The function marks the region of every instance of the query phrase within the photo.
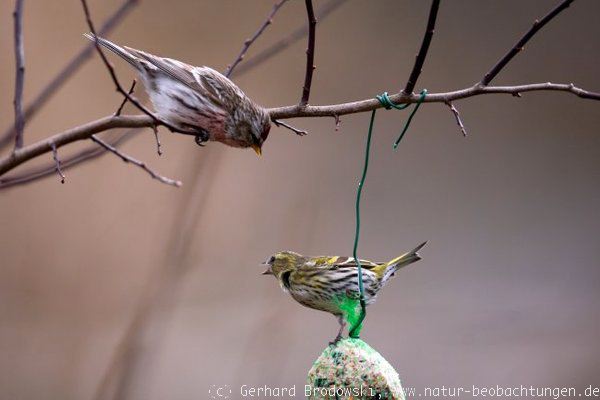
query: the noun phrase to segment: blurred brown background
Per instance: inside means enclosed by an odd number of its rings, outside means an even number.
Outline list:
[[[238,399],[239,385],[303,385],[307,370],[338,328],[334,317],[301,307],[283,294],[273,278],[260,276],[260,263],[276,250],[291,249],[311,255],[351,253],[355,187],[361,168],[368,114],[343,117],[338,133],[331,118],[289,121],[311,133],[302,139],[275,127],[258,160],[252,151],[240,151],[213,144],[200,149],[191,138],[162,132],[164,156],[157,158],[150,129],[123,147],[164,174],[185,181],[181,190],[163,185],[111,155],[67,171],[67,184],[61,185],[56,177],[0,192],[0,397],[4,399],[92,399],[140,305],[151,305],[127,360],[125,376],[114,365],[109,386],[130,399],[206,399],[211,385],[229,385]],[[362,336],[397,368],[406,386],[477,385],[600,386],[600,286],[599,243],[600,115],[597,103],[559,92],[524,94],[520,100],[507,95],[482,96],[457,102],[470,136],[463,139],[448,108],[437,103],[422,106],[398,152],[390,147],[409,113],[379,111],[375,130],[373,156],[363,201],[362,257],[386,260],[428,239],[421,263],[400,272],[371,309]],[[311,104],[324,104],[361,99],[404,86],[424,30],[430,2],[415,1],[349,1],[318,26],[316,65]],[[268,13],[273,1],[178,1],[144,0],[110,37],[120,43],[223,71]],[[555,1],[471,1],[442,2],[433,44],[417,88],[437,92],[471,86]],[[600,91],[598,1],[580,0],[545,28],[497,79],[496,83],[571,82],[591,90]],[[26,100],[31,99],[85,42],[81,35],[87,29],[77,0],[25,2]],[[112,112],[121,100],[96,56],[25,129],[26,144]],[[304,39],[269,62],[236,79],[245,92],[265,106],[291,105],[299,100],[305,65]],[[12,123],[14,71],[11,16],[13,1],[0,2],[0,68],[2,129]],[[291,0],[280,12],[267,32],[250,51],[251,56],[305,22],[303,1]],[[119,5],[119,0],[89,1],[97,26]],[[194,227],[172,226],[189,198],[194,212],[183,218]],[[125,85],[134,75],[126,64],[112,58]],[[81,144],[58,150],[63,156]],[[183,239],[172,233],[192,231]]]

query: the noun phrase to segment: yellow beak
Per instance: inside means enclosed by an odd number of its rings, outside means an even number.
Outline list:
[[[255,144],[252,144],[251,146],[252,148],[259,157],[263,154],[262,153],[261,147]]]

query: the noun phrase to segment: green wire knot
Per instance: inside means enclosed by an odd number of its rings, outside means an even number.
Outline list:
[[[353,256],[357,264],[358,274],[358,286],[360,295],[359,300],[361,309],[359,317],[352,325],[349,330],[349,336],[352,338],[359,338],[360,331],[362,328],[362,324],[366,316],[366,304],[364,296],[364,291],[362,267],[360,260],[357,256],[357,251],[360,234],[360,200],[365,181],[369,163],[370,152],[372,133],[376,113],[376,109],[372,111],[367,138],[364,163],[362,175],[358,185],[355,207],[356,223],[355,237],[353,248]],[[426,97],[427,90],[423,89],[417,102],[415,107],[412,111],[399,137],[394,143],[393,149],[396,150],[400,142],[404,136],[416,112]],[[407,108],[412,103],[401,104],[397,105],[392,102],[387,92],[375,97],[381,105],[388,110],[393,108],[400,110]]]
[[[427,93],[427,89],[423,89],[420,94],[420,96],[416,103],[415,107],[412,111],[407,120],[404,127],[396,141],[394,142],[393,149],[396,150],[400,142],[403,138],[409,127],[412,120],[418,109],[422,103],[425,99]],[[376,96],[377,99],[384,108],[389,109],[393,108],[398,110],[402,110],[410,106],[412,103],[407,103],[398,105],[394,104],[389,97],[387,92],[385,92],[381,95]]]

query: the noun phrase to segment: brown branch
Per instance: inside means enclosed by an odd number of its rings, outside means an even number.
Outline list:
[[[25,107],[24,114],[26,121],[30,120],[53,96],[78,70],[91,56],[95,48],[93,43],[89,43],[74,57],[69,62],[50,82],[35,98],[34,100]],[[100,36],[107,36],[122,20],[139,0],[124,0],[123,4],[105,22],[99,31]],[[16,128],[14,124],[0,136],[0,149],[5,147],[14,139]]]
[[[76,127],[24,147],[0,159],[0,176],[10,170],[26,161],[43,154],[51,151],[53,142],[58,149],[66,144],[85,139],[89,139],[92,134],[103,132],[115,128],[132,128],[151,127],[154,122],[149,116],[140,115],[135,116],[109,116]]]
[[[232,64],[228,66],[224,74],[226,77],[230,77],[233,71],[236,67],[244,58],[247,52],[250,47],[258,38],[272,22],[275,15],[278,11],[288,0],[280,0],[274,4],[272,9],[266,20],[264,22],[254,34],[253,36],[245,41],[239,54]]]
[[[572,84],[557,84],[549,83],[540,83],[511,86],[482,86],[478,84],[468,88],[442,93],[428,93],[423,102],[430,103],[442,103],[482,95],[504,93],[514,95],[526,92],[539,91],[557,91],[568,92],[585,99],[600,100],[600,93],[591,92],[577,87]],[[373,98],[353,102],[320,106],[302,106],[296,105],[272,108],[268,110],[272,119],[283,119],[309,117],[332,117],[370,111],[381,108],[381,104],[377,99]],[[402,92],[390,96],[390,100],[395,104],[417,103],[420,95],[406,95]]]
[[[487,72],[479,84],[487,86],[497,75],[519,52],[523,50],[526,43],[544,26],[570,5],[575,0],[564,0],[545,16],[540,21],[536,20],[531,28],[526,32],[512,49],[497,62],[488,73]]]
[[[16,71],[15,80],[14,106],[15,120],[15,126],[16,130],[15,137],[15,150],[20,149],[23,145],[23,135],[25,122],[22,105],[25,69],[24,60],[23,29],[22,23],[23,19],[23,6],[24,0],[15,0],[15,8],[13,13],[14,23],[14,47]]]
[[[111,152],[121,158],[124,162],[133,164],[139,167],[145,171],[153,178],[163,183],[177,187],[179,187],[183,184],[180,182],[163,176],[157,173],[148,167],[145,163],[138,160],[126,154],[121,152],[116,148],[112,146],[95,135],[91,135],[91,140],[98,144],[107,150]]]
[[[54,142],[58,148],[75,141],[89,138],[93,134],[116,128],[132,128],[151,127],[155,125],[155,121],[150,117],[143,115],[127,115],[123,116],[108,116],[68,130],[24,147],[5,157],[0,159],[0,176],[19,165],[35,157],[45,153],[51,151],[51,143]],[[494,94],[510,94],[514,96],[521,93],[539,91],[557,91],[570,93],[585,99],[600,100],[600,93],[591,92],[577,87],[572,84],[557,84],[551,82],[510,86],[483,86],[477,85],[464,89],[449,92],[428,94],[423,101],[427,103],[443,103],[481,95]],[[272,108],[268,110],[272,120],[281,119],[316,117],[333,117],[370,111],[381,108],[381,104],[377,99],[373,98],[353,102],[319,106],[304,106],[296,105]],[[396,104],[415,103],[419,100],[420,95],[412,95],[408,96],[400,93],[390,96],[390,100]]]
[[[315,48],[316,26],[317,22],[314,13],[312,2],[312,0],[305,0],[308,22],[308,46],[306,52],[307,59],[306,64],[306,69],[303,90],[300,105],[303,106],[307,105],[309,100],[312,81],[313,72],[315,68],[314,61]]]
[[[415,63],[411,73],[403,91],[404,94],[412,94],[413,90],[422,71],[422,68],[426,58],[427,54],[435,29],[435,24],[439,7],[440,0],[433,0],[431,6],[426,30],[419,52],[416,57]]]
[[[236,69],[232,76],[240,75],[262,64],[289,47],[308,34],[308,28],[304,23],[302,25],[285,37],[276,42],[256,55],[248,59]],[[322,21],[340,6],[346,2],[346,0],[331,0],[317,11],[317,20]]]
[[[55,164],[55,168],[54,168],[56,172],[59,176],[61,180],[61,184],[65,184],[65,176],[61,169],[61,163],[58,157],[56,146],[55,144],[52,144],[52,148],[53,158]]]
[[[467,133],[464,125],[460,116],[460,114],[457,108],[450,102],[446,102],[445,104],[449,107],[454,116],[456,120],[456,122],[460,129],[464,137],[466,137]]]
[[[123,109],[128,100],[126,97],[124,97],[120,105],[114,114],[116,116],[120,116]],[[132,95],[134,93],[135,87],[137,82],[136,79],[133,79],[132,84],[128,92],[129,95]]]
[[[33,167],[20,173],[11,175],[6,177],[0,178],[0,189],[4,189],[29,183],[55,174],[56,170],[56,165],[54,161],[40,166]],[[61,170],[65,171],[106,154],[107,150],[94,144],[92,147],[87,148],[61,160]],[[107,142],[116,148],[134,137],[136,133],[141,133],[140,129],[132,129],[131,131],[121,133]]]

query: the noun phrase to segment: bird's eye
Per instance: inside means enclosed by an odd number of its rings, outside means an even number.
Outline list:
[[[273,256],[271,256],[270,260],[269,258],[268,264],[273,264],[275,260],[275,257]]]

